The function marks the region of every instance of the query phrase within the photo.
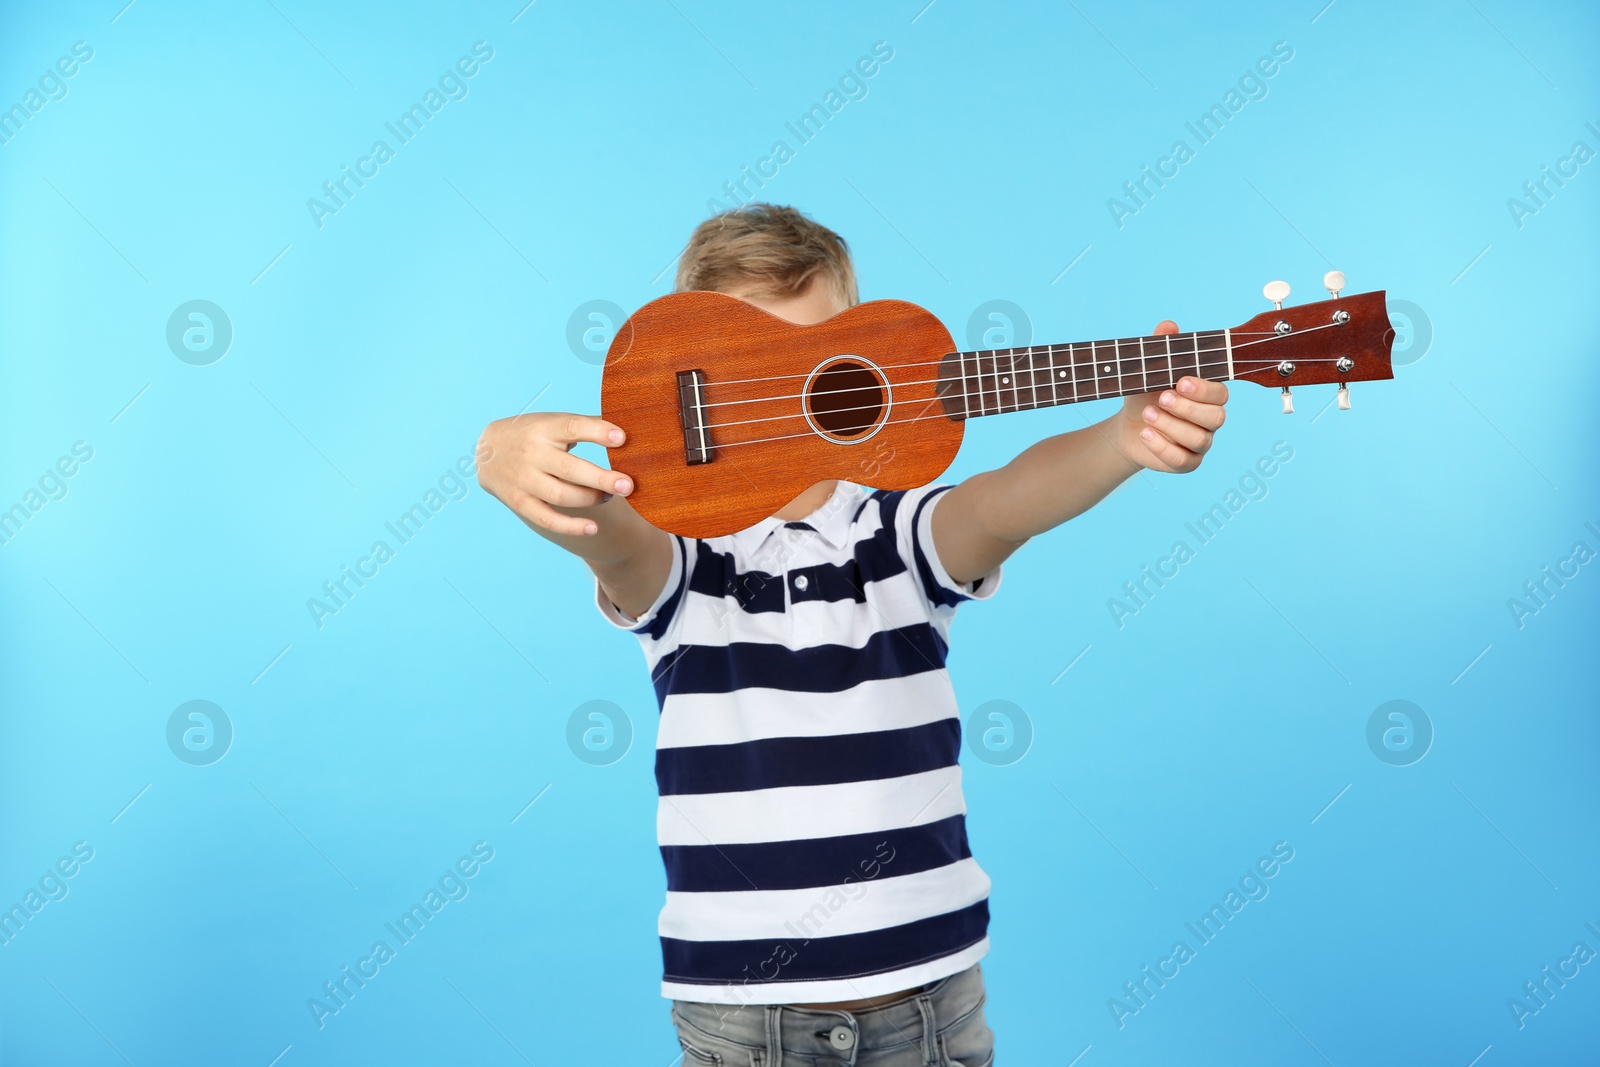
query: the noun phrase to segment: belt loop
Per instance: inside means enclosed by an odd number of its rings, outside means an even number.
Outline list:
[[[935,1018],[930,996],[924,993],[915,999],[923,1022],[923,1050],[925,1067],[939,1067]]]
[[[767,1056],[764,1067],[781,1067],[783,1058],[781,1039],[782,1031],[781,1014],[783,1010],[782,1005],[769,1005],[767,1009]]]

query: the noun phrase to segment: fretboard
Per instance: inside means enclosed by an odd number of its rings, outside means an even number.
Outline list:
[[[1185,375],[1220,381],[1231,377],[1228,331],[1202,332],[948,354],[940,364],[937,392],[951,418],[965,418],[1150,392],[1171,387]]]

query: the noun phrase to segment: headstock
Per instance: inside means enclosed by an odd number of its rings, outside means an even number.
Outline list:
[[[1262,294],[1276,306],[1230,331],[1234,377],[1267,386],[1281,386],[1285,413],[1293,413],[1291,386],[1334,383],[1339,385],[1338,407],[1349,409],[1349,381],[1392,379],[1391,353],[1395,332],[1387,312],[1384,290],[1340,297],[1345,278],[1341,272],[1329,271],[1323,279],[1332,299],[1292,308],[1282,306],[1290,291],[1286,282],[1274,281],[1265,286]]]

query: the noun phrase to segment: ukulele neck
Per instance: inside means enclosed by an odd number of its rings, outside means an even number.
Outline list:
[[[1172,387],[1184,375],[1219,381],[1233,378],[1233,341],[1228,329],[1009,349],[951,353],[941,361],[937,391],[950,418],[959,419],[1151,392]]]

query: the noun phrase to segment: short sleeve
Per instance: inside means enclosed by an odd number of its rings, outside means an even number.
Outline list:
[[[898,503],[895,516],[898,542],[925,595],[935,608],[953,611],[959,604],[969,600],[988,600],[1000,587],[1003,565],[998,565],[989,572],[968,583],[958,583],[950,576],[937,552],[932,535],[932,515],[937,503],[954,484],[937,484],[906,491]]]
[[[687,590],[689,573],[692,568],[691,545],[688,539],[670,533],[673,551],[669,573],[661,590],[654,601],[644,613],[636,618],[627,614],[613,603],[600,584],[598,575],[595,579],[596,605],[603,618],[615,627],[657,640],[663,636],[674,618]]]

